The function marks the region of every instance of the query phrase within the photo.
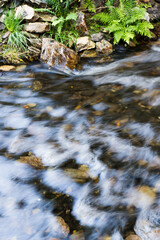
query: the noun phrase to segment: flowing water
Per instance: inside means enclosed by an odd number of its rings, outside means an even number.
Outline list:
[[[129,233],[134,231],[144,240],[160,239],[160,178],[159,174],[160,166],[160,47],[156,44],[142,51],[121,52],[115,53],[104,64],[87,60],[80,70],[73,70],[59,71],[55,69],[48,70],[47,66],[40,64],[35,64],[11,73],[1,73],[0,78],[0,240],[48,240],[59,239],[96,240],[107,239],[119,240],[124,239]]]

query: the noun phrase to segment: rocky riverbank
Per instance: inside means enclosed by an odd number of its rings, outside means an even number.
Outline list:
[[[64,18],[62,16],[58,18],[48,6],[45,0],[34,0],[18,1],[14,4],[7,0],[2,0],[0,4],[0,49],[1,65],[6,64],[22,64],[34,61],[41,61],[46,63],[50,66],[57,66],[62,67],[66,66],[72,69],[76,67],[81,58],[87,58],[106,57],[113,52],[114,47],[112,36],[102,28],[96,29],[96,26],[90,25],[90,20],[93,14],[89,11],[81,11],[82,7],[82,2],[76,10],[76,15],[77,15],[75,24],[76,28],[76,34],[68,36],[69,32],[58,32],[64,22],[70,20],[70,24],[72,25],[74,19],[68,17]],[[10,31],[5,22],[6,13],[8,10],[8,17],[12,10],[12,21],[17,18],[20,19],[22,38],[23,36],[22,43],[22,48],[17,49],[13,47],[8,47],[10,37],[12,33],[12,28]],[[159,22],[160,18],[160,4],[159,0],[155,2],[150,3],[149,0],[143,2],[150,4],[150,8],[148,10],[149,15],[147,15],[148,20],[154,23],[155,27],[152,31],[152,40],[157,39],[160,35],[160,26]],[[100,9],[106,6],[104,2],[100,1],[95,1],[94,5],[95,7],[95,11]],[[61,39],[67,37],[67,47],[65,40],[60,42],[59,40],[60,36],[53,35],[53,31],[57,31],[59,35],[62,34]],[[128,45],[133,48],[136,45],[134,41],[130,41]],[[1,66],[1,70],[6,69],[10,70],[13,68],[6,68]],[[15,36],[11,38],[14,41]],[[143,40],[149,41],[148,40],[143,38]]]

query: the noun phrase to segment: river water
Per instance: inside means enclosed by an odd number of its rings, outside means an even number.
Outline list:
[[[113,54],[103,63],[89,59],[83,63],[80,70],[70,70],[60,71],[56,69],[48,69],[46,65],[35,64],[11,73],[0,73],[0,224],[0,240],[51,240],[56,239],[99,240],[104,239],[121,240],[126,238],[131,233],[137,234],[143,240],[160,240],[160,178],[159,174],[160,166],[160,47],[155,44],[142,50],[122,51]]]

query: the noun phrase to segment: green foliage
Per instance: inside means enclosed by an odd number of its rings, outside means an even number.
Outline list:
[[[56,40],[61,42],[70,47],[71,47],[71,45],[75,43],[75,39],[79,36],[78,35],[75,24],[77,18],[77,14],[72,12],[68,14],[67,15],[66,17],[62,17],[62,16],[54,20],[53,21],[52,25],[54,26],[54,36]]]
[[[51,7],[53,11],[56,16],[66,16],[69,11],[69,7],[71,2],[72,4],[73,0],[46,0],[46,1],[48,5],[49,6]]]
[[[105,4],[107,7],[113,6],[113,5],[115,1],[116,0],[107,0]]]
[[[85,0],[84,8],[87,9],[88,9],[89,13],[90,12],[96,13],[96,9],[94,4],[92,0]]]
[[[153,25],[146,20],[147,15],[147,11],[146,10],[143,6],[139,5],[136,4],[136,1],[132,0],[120,0],[120,3],[118,7],[110,6],[108,8],[108,12],[106,13],[104,12],[96,14],[93,18],[100,21],[102,24],[107,25],[105,28],[106,31],[109,31],[109,33],[113,33],[114,39],[114,43],[117,44],[121,39],[125,42],[129,44],[130,40],[136,39],[135,38],[137,34],[139,34],[144,36],[151,37],[151,34],[150,29],[153,29]]]
[[[22,50],[26,49],[28,45],[27,43],[27,39],[28,39],[24,32],[22,31],[23,27],[23,25],[21,24],[23,20],[19,17],[15,17],[15,13],[14,10],[8,10],[5,14],[4,23],[6,28],[10,33],[8,40],[8,46],[9,48],[13,48],[18,50]]]

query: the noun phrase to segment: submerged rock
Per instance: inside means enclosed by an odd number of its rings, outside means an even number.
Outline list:
[[[15,16],[16,17],[20,16],[22,19],[31,21],[35,22],[34,21],[38,20],[39,16],[35,13],[34,8],[31,7],[25,4],[26,5],[24,5],[17,7],[16,11]]]
[[[91,41],[90,37],[86,36],[85,37],[81,37],[77,39],[76,43],[77,51],[79,52],[85,50],[94,49],[95,47],[95,43],[92,41]]]
[[[69,240],[85,240],[85,237],[83,231],[82,230],[80,231],[76,231],[70,236]]]
[[[142,240],[140,237],[134,234],[129,235],[126,239],[125,237],[125,240]]]
[[[64,67],[66,66],[72,69],[75,68],[78,62],[78,57],[75,51],[72,50],[68,48],[63,44],[51,39],[47,38],[43,38],[42,42],[41,59],[44,62],[48,64],[50,65],[48,66],[59,66]]]
[[[45,167],[43,165],[42,161],[40,157],[36,157],[35,155],[30,152],[29,152],[28,156],[21,156],[20,159],[17,160],[22,163],[28,164],[32,167],[38,169],[44,169]]]
[[[25,31],[33,33],[43,33],[49,31],[49,24],[44,22],[36,22],[34,23],[30,23],[26,24],[24,28],[25,30]]]
[[[160,216],[160,210],[159,206],[158,206],[151,209],[147,209],[146,211],[141,213],[136,222],[134,229],[137,235],[143,240],[159,240],[160,238],[160,220],[159,222]]]

